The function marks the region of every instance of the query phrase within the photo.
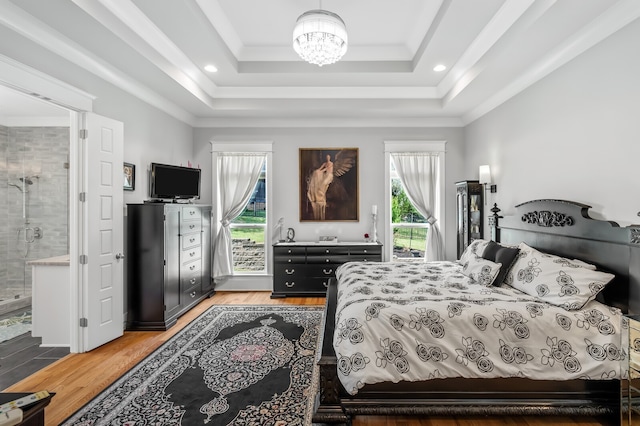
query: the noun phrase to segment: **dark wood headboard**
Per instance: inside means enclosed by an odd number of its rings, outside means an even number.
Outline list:
[[[559,200],[534,200],[516,206],[514,215],[502,217],[497,215],[496,207],[490,222],[493,227],[493,236],[496,240],[506,244],[516,244],[523,242],[541,251],[572,259],[579,259],[595,265],[601,270],[615,274],[616,278],[606,286],[598,299],[617,307],[630,314],[640,314],[640,226],[620,227],[616,222],[599,220],[589,217],[590,206],[574,202]]]

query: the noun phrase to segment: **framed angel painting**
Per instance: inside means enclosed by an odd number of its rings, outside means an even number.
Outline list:
[[[358,221],[359,194],[358,189],[358,148],[301,148],[299,152],[300,174],[300,221]]]

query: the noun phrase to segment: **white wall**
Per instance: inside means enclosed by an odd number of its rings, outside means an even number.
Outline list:
[[[210,141],[273,141],[273,172],[274,196],[270,201],[272,206],[272,218],[285,217],[285,227],[293,227],[296,231],[296,239],[300,241],[317,241],[319,235],[337,235],[341,241],[361,241],[365,232],[370,232],[370,207],[374,204],[379,206],[378,224],[379,234],[383,233],[383,222],[388,220],[381,210],[384,202],[384,140],[446,140],[446,209],[450,212],[455,212],[455,181],[470,178],[463,173],[462,128],[398,128],[281,128],[223,129],[201,128],[194,131],[194,150],[198,163],[203,164],[210,163]],[[359,148],[359,204],[360,222],[299,222],[299,148],[323,148]],[[455,258],[455,221],[453,216],[445,220],[446,254],[448,258]],[[210,202],[211,192],[211,171],[203,169],[202,202]]]
[[[640,180],[638,176],[638,160],[640,156],[640,56],[639,51],[640,21],[636,21],[597,45],[493,111],[467,126],[465,130],[465,166],[471,176],[477,178],[479,164],[490,164],[498,192],[489,201],[495,201],[507,214],[517,204],[530,200],[543,198],[560,199],[581,202],[592,206],[591,217],[616,221],[623,226],[640,222],[637,213],[640,209]]]

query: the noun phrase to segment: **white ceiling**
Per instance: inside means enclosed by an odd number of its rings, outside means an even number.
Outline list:
[[[320,67],[302,62],[291,48],[292,30],[298,15],[320,6],[315,0],[5,0],[0,3],[0,25],[33,41],[141,99],[194,126],[344,125],[459,126],[473,121],[640,16],[640,0],[324,0],[321,7],[340,15],[347,25],[350,49],[339,63]],[[213,63],[219,71],[210,75],[202,68]],[[432,71],[437,63],[448,66],[443,73]]]

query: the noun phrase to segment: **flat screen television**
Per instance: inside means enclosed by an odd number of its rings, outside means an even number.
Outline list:
[[[149,181],[149,195],[151,199],[164,200],[193,199],[200,199],[200,187],[201,171],[200,169],[156,163],[151,163]]]

